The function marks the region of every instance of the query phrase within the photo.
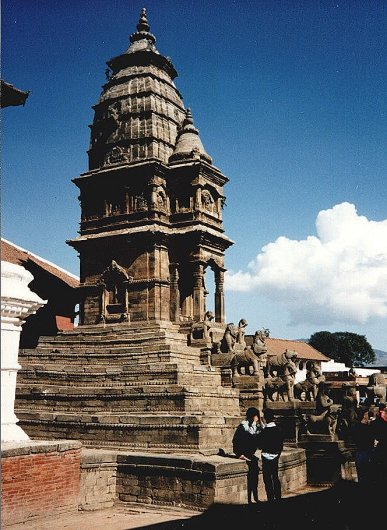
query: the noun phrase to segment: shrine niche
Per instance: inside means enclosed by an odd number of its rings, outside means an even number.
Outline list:
[[[130,321],[128,298],[128,286],[134,280],[128,274],[123,267],[119,266],[115,260],[112,260],[111,265],[108,266],[102,274],[100,283],[101,293],[100,303],[101,309],[99,320],[101,322],[119,322]]]
[[[110,153],[107,155],[106,159],[105,164],[109,165],[110,164],[115,164],[124,162],[126,158],[121,147],[117,146],[114,146]]]

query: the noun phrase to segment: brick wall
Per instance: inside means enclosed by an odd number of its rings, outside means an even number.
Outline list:
[[[2,445],[2,526],[23,522],[36,517],[41,517],[69,511],[77,511],[78,507],[80,476],[80,462],[81,444],[77,442],[41,442],[33,441],[22,443],[10,443]]]

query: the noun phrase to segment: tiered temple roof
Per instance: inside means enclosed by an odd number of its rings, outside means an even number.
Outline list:
[[[186,116],[182,98],[173,81],[177,74],[172,62],[158,52],[155,45],[156,39],[151,33],[145,9],[143,9],[135,32],[130,37],[130,45],[125,53],[108,60],[108,81],[104,86],[99,102],[94,106],[95,116],[91,129],[91,140],[89,152],[89,169],[91,170],[114,164],[130,163],[153,158],[168,164],[169,158],[174,152],[179,130],[185,123],[184,145],[187,145],[187,125],[191,126],[190,135],[197,136],[191,150],[199,145],[199,149],[208,163],[212,160],[205,153],[196,129],[192,126],[192,116]]]

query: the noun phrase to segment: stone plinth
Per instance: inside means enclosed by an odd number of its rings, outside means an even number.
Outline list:
[[[239,390],[222,386],[220,369],[201,363],[201,349],[187,346],[185,335],[178,332],[178,327],[170,323],[144,324],[129,324],[82,327],[72,331],[64,332],[55,337],[41,339],[36,350],[25,350],[20,352],[22,366],[17,389],[17,410],[23,426],[32,437],[39,439],[65,438],[80,439],[86,446],[170,453],[177,452],[217,454],[220,448],[230,449],[234,428],[240,422]]]
[[[346,449],[344,441],[338,440],[333,440],[330,435],[312,434],[302,435],[298,445],[306,450],[307,462],[307,479],[309,485],[318,486],[328,486],[334,484],[342,478],[345,478],[346,468],[351,457],[351,453]]]
[[[172,456],[128,453],[123,455],[119,453],[117,459],[117,495],[119,500],[126,502],[140,502],[150,504],[162,504],[202,509],[210,506],[215,503],[234,504],[245,504],[247,500],[247,464],[243,461],[233,458],[214,456],[176,455]],[[293,490],[298,489],[306,485],[305,451],[301,449],[286,449],[281,456],[279,467],[279,475],[284,493]],[[263,481],[260,476],[259,483],[259,496],[261,500],[265,499],[265,493]]]
[[[273,401],[266,400],[265,407],[274,411],[276,420],[281,427],[284,433],[286,443],[293,443],[297,444],[300,439],[301,418],[303,414],[310,414],[314,412],[315,408],[315,402],[309,402],[298,400],[291,401],[289,402]]]

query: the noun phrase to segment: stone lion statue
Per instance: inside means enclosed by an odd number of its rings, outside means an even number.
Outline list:
[[[230,362],[230,366],[232,370],[233,377],[237,377],[242,374],[242,369],[244,369],[244,375],[255,375],[259,375],[260,371],[259,359],[254,352],[251,347],[246,347],[241,351],[237,351],[233,356]],[[253,373],[250,374],[250,367],[254,368],[253,369]]]

